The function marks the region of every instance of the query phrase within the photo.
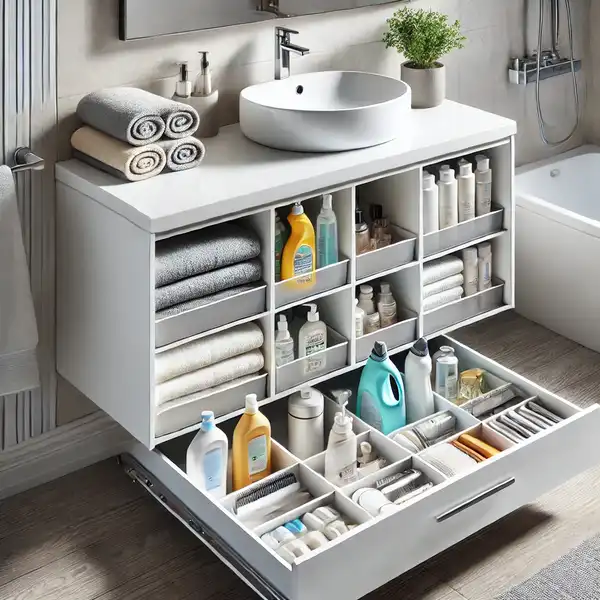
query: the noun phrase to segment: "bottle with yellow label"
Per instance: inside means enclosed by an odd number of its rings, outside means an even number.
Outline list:
[[[314,228],[300,203],[295,203],[288,218],[291,228],[291,233],[283,251],[281,269],[281,280],[296,278],[301,275],[306,275],[295,280],[293,284],[302,285],[310,285],[314,279],[313,273],[316,267],[316,249]]]
[[[236,491],[264,478],[271,474],[271,425],[266,416],[259,412],[257,398],[255,394],[246,395],[245,412],[236,426],[233,436],[232,455],[232,466],[233,490]]]

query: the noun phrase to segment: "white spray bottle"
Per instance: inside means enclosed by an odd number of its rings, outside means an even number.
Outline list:
[[[358,457],[357,439],[352,427],[352,417],[346,413],[346,406],[351,393],[349,390],[343,390],[337,398],[342,410],[335,415],[334,423],[330,432],[325,457],[325,478],[339,488],[358,480],[358,467],[357,463]]]

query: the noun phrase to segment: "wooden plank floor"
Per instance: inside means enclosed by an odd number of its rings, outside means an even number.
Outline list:
[[[0,503],[0,600],[163,600],[208,599],[245,600],[256,597],[183,527],[127,478],[115,461],[106,461]],[[582,475],[457,546],[368,596],[368,600],[400,598],[407,600],[490,600],[528,577],[586,539],[600,532],[600,467]],[[599,399],[600,390],[600,356],[510,312],[457,333],[456,337],[491,357],[584,407]]]

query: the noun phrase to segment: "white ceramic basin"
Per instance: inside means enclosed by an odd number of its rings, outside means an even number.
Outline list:
[[[376,74],[358,72],[332,71],[292,76],[286,79],[247,87],[240,93],[240,123],[242,132],[250,139],[263,145],[278,149],[309,152],[330,152],[364,148],[387,142],[402,135],[410,119],[411,101],[411,91],[409,86],[400,80]]]

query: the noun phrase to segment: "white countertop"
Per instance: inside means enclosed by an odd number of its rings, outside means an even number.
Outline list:
[[[127,183],[76,160],[70,160],[56,165],[56,179],[90,197],[147,231],[159,233],[314,192],[348,182],[352,182],[421,162],[434,161],[438,157],[506,138],[516,133],[516,123],[508,119],[451,101],[447,101],[438,108],[412,111],[412,129],[406,136],[382,145],[355,151],[324,154],[307,154],[274,150],[259,145],[245,138],[237,124],[222,128],[218,136],[205,141],[207,153],[200,167],[182,172],[165,174],[141,182]]]

